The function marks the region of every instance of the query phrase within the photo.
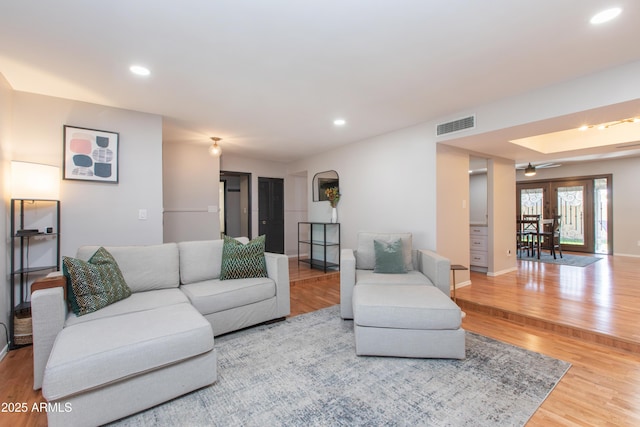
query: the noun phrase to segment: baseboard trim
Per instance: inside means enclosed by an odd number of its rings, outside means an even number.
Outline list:
[[[613,256],[620,256],[627,257],[640,258],[640,255],[633,254],[615,253],[614,252]]]
[[[487,272],[487,276],[493,277],[509,273],[515,271],[517,271],[517,267],[518,266],[503,270],[502,270],[495,272]]]
[[[464,287],[469,286],[472,284],[471,280],[466,280],[468,281],[460,282],[456,283],[455,288],[456,286],[456,290]],[[451,284],[450,289],[453,290],[453,285],[452,286]]]

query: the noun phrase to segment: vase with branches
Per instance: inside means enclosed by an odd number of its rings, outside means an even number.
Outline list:
[[[332,187],[325,189],[325,194],[332,208],[332,212],[331,223],[337,223],[337,205],[340,199],[341,195],[337,187]]]

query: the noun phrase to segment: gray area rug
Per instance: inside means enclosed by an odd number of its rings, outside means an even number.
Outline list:
[[[460,360],[411,359],[355,356],[353,322],[339,319],[339,305],[288,319],[283,322],[256,327],[217,338],[219,377],[215,384],[116,423],[120,426],[360,426],[523,426],[570,367],[568,363],[475,334],[467,332],[467,359]]]
[[[598,257],[564,254],[561,259],[558,253],[555,260],[553,256],[547,253],[542,253],[540,259],[536,257],[531,257],[523,256],[518,258],[519,260],[526,261],[531,261],[547,263],[553,264],[573,266],[580,267],[585,267],[594,263],[602,259]]]

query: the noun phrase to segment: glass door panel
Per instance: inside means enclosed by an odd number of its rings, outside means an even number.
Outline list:
[[[594,206],[595,210],[594,214],[595,224],[595,253],[608,254],[610,253],[610,247],[609,243],[610,239],[609,226],[608,220],[609,216],[609,205],[608,201],[609,187],[607,178],[594,179]]]
[[[579,186],[573,186],[571,187],[558,187],[558,198],[557,203],[558,207],[558,211],[562,218],[562,227],[560,237],[561,244],[580,245],[584,245],[585,238],[584,234],[585,230],[584,223],[584,194],[583,187]]]
[[[542,188],[533,188],[529,189],[521,189],[521,215],[538,215],[542,216],[543,205],[544,197],[544,192]]]
[[[593,185],[592,181],[580,181],[568,183],[555,184],[554,187],[557,196],[555,200],[555,206],[552,206],[552,210],[561,216],[561,225],[560,242],[563,248],[572,251],[579,251],[594,252],[593,221],[593,206],[591,193]]]
[[[522,218],[522,215],[540,215],[541,218],[545,218],[549,216],[549,184],[539,183],[519,183],[515,186],[517,190],[516,209],[517,218]]]

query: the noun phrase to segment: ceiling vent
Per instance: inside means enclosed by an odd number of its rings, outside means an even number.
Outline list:
[[[439,136],[456,132],[464,130],[471,129],[475,128],[475,115],[467,117],[445,123],[439,124],[437,126],[436,135]]]

